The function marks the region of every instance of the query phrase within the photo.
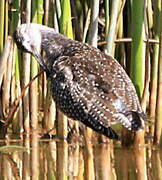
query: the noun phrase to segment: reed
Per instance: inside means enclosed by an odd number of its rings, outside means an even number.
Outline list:
[[[3,49],[4,43],[4,28],[5,14],[5,0],[1,0],[0,3],[0,20],[1,24],[0,29],[0,54],[1,54]]]
[[[4,48],[4,44],[8,37],[20,23],[28,23],[33,22],[47,25],[56,29],[56,31],[63,33],[70,38],[79,40],[83,42],[87,42],[109,53],[116,57],[130,75],[135,86],[140,99],[144,97],[142,102],[144,109],[148,109],[150,118],[155,122],[156,129],[154,133],[154,125],[150,129],[150,135],[156,136],[161,132],[159,123],[161,102],[160,91],[160,61],[158,64],[159,51],[160,29],[161,31],[160,18],[161,0],[154,1],[148,0],[146,5],[144,0],[123,1],[117,0],[111,1],[107,0],[103,1],[75,0],[48,0],[50,1],[40,0],[35,1],[27,0],[14,0],[11,5],[8,1],[0,0],[0,20],[1,24],[0,31],[0,54]],[[38,114],[42,114],[39,118],[46,130],[54,128],[55,119],[58,114],[58,133],[64,137],[67,137],[67,129],[68,127],[67,118],[59,113],[57,114],[55,104],[51,98],[51,94],[48,88],[46,77],[44,74],[29,87],[25,93],[19,106],[19,110],[15,115],[12,122],[13,131],[17,133],[24,128],[24,132],[30,132],[30,126],[37,130],[38,126]],[[7,66],[0,67],[3,71],[0,75],[1,95],[0,99],[1,101],[0,106],[3,111],[3,114],[7,113],[6,108],[8,108],[20,94],[22,90],[39,71],[38,65],[34,58],[31,59],[29,54],[22,54],[14,47],[13,54],[11,50],[11,60],[8,56],[6,60],[12,63]],[[153,141],[160,142],[160,135],[158,135],[158,139]],[[43,114],[39,111],[43,106]],[[2,57],[1,65],[4,62]],[[144,23],[146,31],[144,33]],[[79,125],[75,125],[77,130]],[[145,59],[147,63],[145,68]],[[144,11],[146,15],[144,18]],[[10,82],[6,79],[9,78]],[[132,36],[132,42],[130,39]],[[29,121],[31,118],[31,124]],[[148,100],[149,93],[150,96]],[[131,55],[131,64],[130,62]]]
[[[149,109],[149,113],[150,119],[154,122],[155,122],[156,110],[156,106],[157,92],[157,88],[158,70],[158,64],[159,48],[159,44],[153,44],[153,55],[151,61],[151,72],[150,93]],[[158,41],[159,41],[160,31],[161,26],[160,25],[160,13],[159,9],[161,9],[161,1],[159,0],[158,1],[154,1],[153,4],[155,8],[154,12],[153,21],[154,19],[153,23],[154,39]],[[154,136],[154,126],[151,126],[150,131],[150,135]]]
[[[12,77],[12,62],[13,48],[13,44],[12,42],[11,48],[10,55],[8,56],[6,69],[3,80],[4,80],[3,83],[3,92],[2,96],[3,110],[4,116],[8,116],[7,115],[9,111],[10,101],[10,89]]]
[[[62,10],[60,22],[60,33],[61,33],[67,36],[68,37],[73,39],[73,35],[72,24],[71,19],[72,21],[71,13],[71,9],[70,0],[62,0],[61,3],[61,8]]]
[[[112,0],[111,14],[110,16],[109,31],[108,31],[106,39],[107,43],[105,52],[111,54],[113,57],[114,55],[114,42],[116,35],[117,26],[117,22],[119,10],[120,0],[114,0],[113,2]]]
[[[37,23],[42,24],[43,20],[44,12],[44,0],[38,0],[37,3],[37,10],[38,8],[37,13]]]
[[[39,160],[38,156],[39,152],[38,147],[39,149],[38,139],[38,99],[38,79],[37,79],[31,84],[30,89],[30,122],[31,120],[30,126],[32,130],[37,130],[37,131],[32,131],[31,138],[31,148],[32,148],[30,156],[31,160],[30,162],[31,167],[31,171],[32,179],[38,180],[39,178]],[[32,22],[37,23],[42,23],[42,17],[41,10],[42,12],[43,1],[37,0],[31,2],[32,7],[31,12],[31,14]],[[31,68],[30,77],[30,78],[34,78],[38,73],[38,66],[37,62],[33,56],[31,59],[30,70]]]
[[[162,179],[162,177],[161,170],[162,172],[161,159],[160,152],[158,151],[154,151],[156,152],[152,152],[152,165],[153,169],[156,169],[156,173],[154,173],[154,178],[157,179]]]
[[[93,150],[92,143],[88,143],[90,142],[88,140],[86,136],[85,139],[86,147],[84,153],[84,154],[83,158],[84,156],[84,179],[88,180],[95,179],[94,168],[94,159]],[[88,135],[89,137],[89,132],[85,135]]]
[[[110,144],[106,144],[102,143],[104,144],[99,144],[94,147],[94,158],[95,156],[94,160],[95,168],[98,173],[96,176],[97,176],[104,180],[109,179],[115,179],[113,169],[111,165],[111,160],[112,156],[111,158],[112,145]]]
[[[72,21],[71,13],[71,9],[70,0],[62,0],[61,3],[61,15],[59,23],[60,25],[60,32],[70,38],[73,39],[73,35],[72,24],[71,19]],[[67,138],[68,132],[68,124],[67,117],[62,113],[59,111],[58,110],[58,115],[57,122],[58,120],[57,127],[57,131],[58,135],[64,138]]]
[[[4,32],[4,40],[5,42],[7,38],[9,33],[8,30],[9,32],[9,13],[8,15],[9,7],[9,2],[7,1],[5,1],[5,13],[4,26],[5,31]]]
[[[124,48],[124,44],[122,43],[120,44],[119,42],[118,44],[114,44],[116,45],[115,48],[115,57],[119,62],[122,66],[122,67],[126,69],[126,56]],[[118,17],[117,32],[116,34],[117,38],[118,39],[124,38],[123,37],[124,35],[123,20],[124,22],[123,17],[123,10],[121,10],[120,15]]]
[[[44,106],[44,114],[43,125],[43,129],[44,127],[46,131],[47,129],[47,131],[52,129],[53,127],[54,129],[54,125],[56,118],[56,105],[52,98],[51,92],[50,89],[50,83],[48,83],[47,86],[48,86],[47,88],[47,92],[45,101]]]
[[[92,2],[91,0],[91,11],[90,24],[88,38],[88,43],[93,46],[96,47],[97,47],[97,45],[98,37],[97,39],[98,33],[98,20],[99,16],[98,18],[99,14],[99,1],[97,1],[93,0]]]
[[[72,19],[73,24],[73,28],[75,37],[76,40],[81,41],[82,41],[83,36],[81,35],[83,35],[82,32],[82,27],[81,29],[82,23],[80,23],[79,18],[82,10],[80,5],[79,1],[71,0],[71,6],[73,21]]]
[[[29,102],[30,104],[29,97],[29,89],[27,89],[23,98],[22,97],[23,105],[23,129],[25,133],[29,133],[30,129],[30,113]],[[22,75],[21,73],[22,88],[23,88],[29,83],[30,79],[30,58],[31,58],[30,54],[26,53],[23,53],[22,58]],[[26,0],[28,1],[22,0],[21,3],[22,4],[25,6],[20,8],[22,8],[21,11],[24,11],[26,15],[25,16],[21,15],[22,17],[22,23],[28,23],[30,22],[31,14],[31,0]]]
[[[105,40],[108,44],[108,40],[109,26],[110,21],[109,12],[109,8],[110,10],[109,4],[109,0],[105,0]],[[106,52],[107,47],[107,43],[104,47],[104,51]]]
[[[13,54],[13,67],[15,75],[15,77],[13,73],[14,81],[15,79],[15,84],[13,84],[13,92],[14,90],[12,97],[12,102],[14,102],[15,98],[17,98],[19,97],[21,92],[20,81],[20,60],[18,56],[18,51],[16,45],[14,45]],[[11,30],[10,34],[11,33],[12,36],[12,34],[20,22],[20,13],[19,9],[20,5],[20,0],[15,0],[12,5],[12,10],[13,8],[12,15],[12,17]],[[13,120],[12,127],[13,125],[13,131],[14,133],[18,133],[20,131],[20,127],[22,130],[22,121],[23,117],[22,110],[22,99],[19,104],[18,112],[16,112],[14,117]]]
[[[156,112],[156,120],[155,125],[154,140],[154,144],[155,144],[159,145],[161,141],[162,127],[162,120],[161,122],[162,116],[162,26],[160,23],[160,44],[159,49],[158,66],[158,73],[157,90],[157,95]],[[160,14],[160,17],[162,17],[162,11]],[[162,6],[162,1],[161,3],[161,8]]]
[[[131,78],[136,88],[138,94],[140,98],[142,97],[144,85],[144,80],[145,64],[145,60],[144,62],[145,56],[145,45],[143,41],[145,39],[144,28],[144,10],[143,12],[144,4],[144,0],[138,0],[136,1],[132,1],[132,41],[131,60]]]
[[[56,118],[56,107],[55,103],[52,98],[52,95],[50,89],[50,82],[47,81],[46,76],[44,73],[42,85],[41,87],[44,86],[44,90],[43,94],[42,99],[44,106],[43,105],[44,111],[44,115],[42,125],[43,123],[43,128],[47,131],[52,130],[52,127],[55,131],[54,126]],[[56,12],[55,3],[51,0],[52,1],[47,1],[45,2],[44,19],[44,24],[50,26],[50,27],[54,27],[57,32],[58,30],[58,25],[55,25],[58,23],[54,23],[55,15],[56,17]]]
[[[63,142],[57,142],[57,149],[56,160],[57,164],[56,169],[57,174],[56,179],[59,180],[67,180],[68,178],[67,169],[68,171],[67,163],[68,165],[68,145],[67,143],[62,141]]]
[[[37,129],[38,125],[38,80],[36,80],[30,87],[30,115],[31,125],[32,129]],[[38,4],[38,0],[36,1],[32,1],[32,16],[31,16],[33,24],[34,23],[38,23]],[[38,74],[38,66],[37,62],[33,56],[31,59],[31,65],[30,63],[31,67],[29,68],[31,68],[30,77],[32,78]],[[41,5],[39,6],[40,8],[41,6]]]
[[[54,13],[52,14],[51,12],[52,18],[53,16],[53,21],[51,21],[52,28],[53,26],[58,33],[59,31],[59,21],[57,17],[57,11],[55,6],[55,2],[53,6],[53,11],[50,11]]]
[[[30,140],[31,146],[30,156],[30,160],[31,176],[31,180],[39,180],[39,166],[40,168],[39,159],[39,147],[38,138],[38,134],[35,130],[33,133],[32,131],[31,138],[31,142]]]
[[[144,0],[135,1],[132,1],[132,40],[131,59],[131,78],[136,88],[137,93],[140,99],[142,96],[144,87],[145,69],[145,47],[146,49],[145,44],[143,40],[145,39],[144,24],[144,13],[143,8],[145,7],[144,4]],[[135,142],[136,146],[138,144],[143,144],[144,142],[144,132],[137,131],[136,133]]]
[[[82,42],[85,43],[86,42],[86,38],[88,33],[88,30],[90,22],[91,9],[89,8],[87,12],[86,18],[85,25],[83,32],[83,37]]]
[[[8,59],[11,48],[11,45],[12,39],[9,35],[8,39],[7,39],[5,44],[3,53],[1,54],[0,61],[0,88],[2,86],[2,82],[5,70],[6,70],[7,60]]]
[[[147,175],[146,160],[146,149],[144,147],[140,148],[138,147],[134,147],[134,153],[135,161],[136,169],[138,173],[137,172],[137,177],[136,177],[137,179],[146,180],[148,179]]]

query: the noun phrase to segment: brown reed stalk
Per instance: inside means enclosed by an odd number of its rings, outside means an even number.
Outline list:
[[[147,170],[146,166],[147,168],[146,161],[146,151],[145,147],[139,147],[135,146],[134,149],[135,165],[137,166],[135,166],[137,173],[136,179],[142,180],[146,180],[148,179],[147,176]]]
[[[0,87],[1,87],[4,74],[5,70],[6,72],[7,60],[9,56],[10,51],[11,51],[12,38],[13,37],[9,36],[5,43],[4,50],[0,58]]]
[[[20,81],[20,60],[18,56],[18,52],[16,44],[14,44],[13,61],[12,79],[11,94],[11,105],[14,101],[16,97],[17,98],[20,94],[21,92]],[[20,24],[20,10],[19,12],[20,4],[20,0],[15,0],[12,4],[12,22],[9,28],[10,30],[10,32],[12,35],[18,25]],[[12,122],[12,128],[14,133],[17,133],[21,130],[19,129],[23,130],[22,123],[23,118],[22,105],[22,99],[21,102],[19,104],[19,108],[16,110],[18,110],[14,115]]]
[[[5,13],[4,26],[5,31],[4,34],[4,41],[6,41],[9,33],[8,34],[9,28],[9,16],[8,11],[9,13],[9,2],[7,1],[5,1]]]
[[[57,142],[57,150],[56,159],[57,157],[56,162],[56,173],[57,171],[56,178],[58,180],[67,180],[68,178],[67,169],[69,168],[67,167],[68,161],[68,144],[66,142],[62,141],[63,142]]]
[[[38,126],[38,80],[37,80],[31,85],[30,90],[30,125],[33,130],[36,130]],[[31,8],[32,16],[32,21],[33,23],[37,23],[38,21],[38,0],[36,1],[32,1],[32,10]],[[31,59],[30,69],[31,67],[30,77],[33,78],[37,73],[38,75],[38,66],[37,62],[33,56]]]
[[[56,106],[54,101],[53,101],[50,89],[50,81],[49,83],[46,79],[46,77],[45,74],[43,80],[44,80],[44,84],[43,82],[44,88],[42,89],[45,89],[44,94],[44,107],[44,111],[43,126],[46,130],[50,130],[50,129],[54,128],[54,126],[56,118]],[[55,10],[54,9],[54,5],[52,1],[46,1],[45,8],[45,14],[44,23],[48,26],[53,27],[53,23],[54,19],[53,14]],[[48,85],[45,85],[46,84]]]
[[[145,11],[146,9],[144,19],[145,31],[147,40],[146,44],[145,59],[145,72],[144,77],[145,75],[144,82],[144,87],[142,96],[141,101],[141,106],[144,112],[146,112],[147,104],[149,100],[149,93],[150,77],[150,48],[148,40],[149,39],[150,31],[152,27],[152,15],[151,11],[152,5],[151,3],[146,3],[148,4],[145,3],[144,7]],[[149,0],[148,2],[150,2]]]
[[[83,31],[83,38],[82,42],[85,43],[86,41],[86,39],[87,35],[90,22],[91,9],[89,8],[86,15],[85,25]]]
[[[44,6],[44,22],[43,23],[47,26],[48,26],[49,14],[49,3],[50,5],[49,0],[46,0]]]
[[[98,37],[97,39],[98,33],[98,24],[99,8],[99,1],[94,0],[92,1],[91,2],[91,11],[90,24],[88,38],[88,43],[93,46],[96,47],[97,47],[97,45]]]
[[[51,92],[50,89],[50,83],[48,82],[47,92],[45,101],[44,106],[44,117],[43,124],[46,130],[49,130],[53,128],[54,126],[55,121],[56,117],[56,105],[52,98]]]
[[[22,58],[22,78],[21,76],[22,84],[22,88],[26,86],[30,81],[30,59],[31,57],[29,53],[23,53]],[[23,127],[25,132],[28,133],[30,129],[30,118],[29,101],[29,90],[27,90],[23,98]],[[22,13],[21,11],[22,21],[24,23],[30,23],[31,13],[31,0],[22,0],[21,3],[25,7],[22,7]],[[23,16],[23,12],[25,12],[25,16]]]
[[[16,44],[14,44],[13,51],[13,57],[12,62],[13,60],[12,78],[11,90],[10,94],[11,98],[10,97],[11,104],[13,104],[15,100],[16,99],[20,96],[21,92],[20,81],[20,73],[19,75],[20,71],[19,66],[18,53],[17,49]],[[21,99],[18,106],[19,106],[15,112],[12,118],[13,118],[12,121],[12,129],[14,134],[18,134],[20,131],[20,129],[23,130],[23,125],[22,121],[23,117],[22,106],[22,99]]]
[[[0,29],[0,53],[1,55],[3,49],[4,43],[3,45],[4,41],[4,28],[5,14],[5,0],[1,0],[0,3],[0,20],[1,24]]]
[[[149,116],[152,121],[155,122],[156,110],[157,92],[157,88],[158,70],[158,64],[159,48],[159,44],[153,44],[153,54],[151,60],[151,69],[150,90],[149,108]],[[161,1],[159,0],[157,1],[153,1],[154,10],[153,17],[153,26],[154,36],[153,38],[157,41],[159,41],[160,30],[161,26],[160,19],[160,13],[159,9],[161,9]],[[153,136],[154,136],[154,126],[151,126],[150,129],[150,135]]]
[[[120,43],[116,44],[115,53],[115,58],[119,61],[123,68],[126,68],[126,57],[124,48],[124,44],[118,44]],[[116,35],[118,39],[121,39],[122,38],[124,34],[123,29],[124,31],[123,26],[123,12],[121,12],[119,17],[118,18],[118,26],[117,35]]]
[[[84,160],[84,179],[89,180],[91,180],[95,178],[94,169],[94,162],[93,147],[93,143],[92,145],[91,141],[87,141],[90,140],[86,138],[88,137],[85,137],[85,148],[83,156]],[[89,136],[89,132],[84,132],[86,133],[84,134]]]
[[[104,5],[105,11],[105,43],[104,50],[106,53],[107,46],[107,42],[108,44],[107,40],[109,31],[109,25],[110,21],[109,12],[110,7],[109,6],[109,0],[105,0],[105,5],[104,3],[105,7]],[[99,43],[98,44],[99,46]]]
[[[38,137],[38,133],[37,131],[33,131],[31,135],[31,143],[30,141],[31,145],[30,158],[31,177],[31,180],[39,180],[39,148]]]
[[[30,145],[30,140],[29,136],[23,136],[23,146],[27,149],[26,152],[23,152],[22,159],[22,176],[24,180],[29,180],[31,176],[30,159],[30,150],[31,152]]]
[[[160,151],[158,150],[156,151],[152,151],[152,157],[151,155],[152,160],[151,158],[152,164],[152,169],[155,169],[155,173],[153,175],[154,179],[161,180],[162,178],[162,172],[161,174],[162,170],[161,157]]]
[[[158,67],[158,74],[157,91],[157,95],[156,112],[156,118],[155,125],[154,140],[154,144],[159,145],[161,142],[162,144],[162,136],[161,138],[162,130],[162,24],[160,24],[160,43],[159,50]],[[162,19],[162,12],[161,10],[160,16]],[[161,8],[162,6],[162,0],[161,2]]]
[[[2,97],[3,111],[5,117],[9,111],[10,103],[10,89],[12,78],[12,68],[13,64],[12,63],[13,47],[13,43],[12,42],[11,49],[9,57],[8,55],[7,64],[6,71],[4,75],[3,84],[3,92]]]
[[[81,11],[81,8],[78,8],[77,4],[79,3],[79,1],[77,2],[75,0],[71,0],[71,4],[72,14],[73,20],[72,18],[73,23],[73,27],[75,34],[75,39],[79,41],[82,41],[83,37],[81,36],[83,35],[81,31],[81,23],[79,23],[79,17],[78,19],[79,13],[77,13],[78,10]]]
[[[111,155],[111,148],[112,148],[111,144],[107,144],[101,143],[103,144],[99,144],[94,147],[94,160],[96,172],[97,176],[104,180],[109,179],[114,179],[113,176],[112,168]]]
[[[15,113],[19,107],[20,102],[21,104],[21,100],[25,95],[25,93],[31,85],[35,80],[36,79],[43,73],[41,72],[35,76],[22,90],[21,95],[18,96],[20,97],[17,97],[11,105],[10,110],[9,108],[9,112],[5,118],[5,122],[4,123],[5,127],[3,128],[8,128],[8,127],[12,121],[13,118]]]

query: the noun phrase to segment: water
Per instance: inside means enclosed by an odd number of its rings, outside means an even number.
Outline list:
[[[0,143],[0,180],[30,180],[28,179],[37,180],[67,180],[65,179],[74,180],[121,180],[162,180],[162,149],[158,148],[156,149],[148,145],[144,147],[133,149],[135,148],[129,148],[115,147],[111,144],[98,144],[92,145],[90,142],[86,145],[79,144],[77,143],[69,144],[63,141],[49,140],[41,140],[35,135],[31,135],[31,137],[24,137],[23,140],[19,139],[2,141]]]

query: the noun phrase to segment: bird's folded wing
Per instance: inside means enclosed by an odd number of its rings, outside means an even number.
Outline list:
[[[74,57],[63,57],[56,63],[54,68],[59,72],[63,74],[70,89],[72,98],[76,101],[80,103],[86,112],[92,116],[98,121],[102,122],[103,125],[108,126],[117,122],[122,118],[114,115],[117,114],[124,113],[130,109],[133,110],[137,110],[138,107],[133,106],[133,101],[134,95],[136,99],[136,93],[132,84],[125,72],[120,66],[118,67],[118,63],[113,63],[105,60],[98,60],[98,62],[89,61],[85,59],[81,60],[80,58]]]

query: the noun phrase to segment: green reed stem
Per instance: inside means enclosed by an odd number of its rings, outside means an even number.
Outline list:
[[[107,43],[106,48],[106,53],[113,54],[111,55],[115,54],[113,52],[114,42],[116,34],[117,22],[119,10],[120,0],[113,0],[112,3],[111,13],[110,18],[109,31],[106,38]]]
[[[143,12],[144,4],[144,0],[133,0],[132,5],[132,40],[131,59],[131,78],[136,88],[138,94],[141,99],[142,96],[144,87],[144,83],[145,65],[145,45],[144,40],[143,42],[145,36],[144,33],[144,10]]]

